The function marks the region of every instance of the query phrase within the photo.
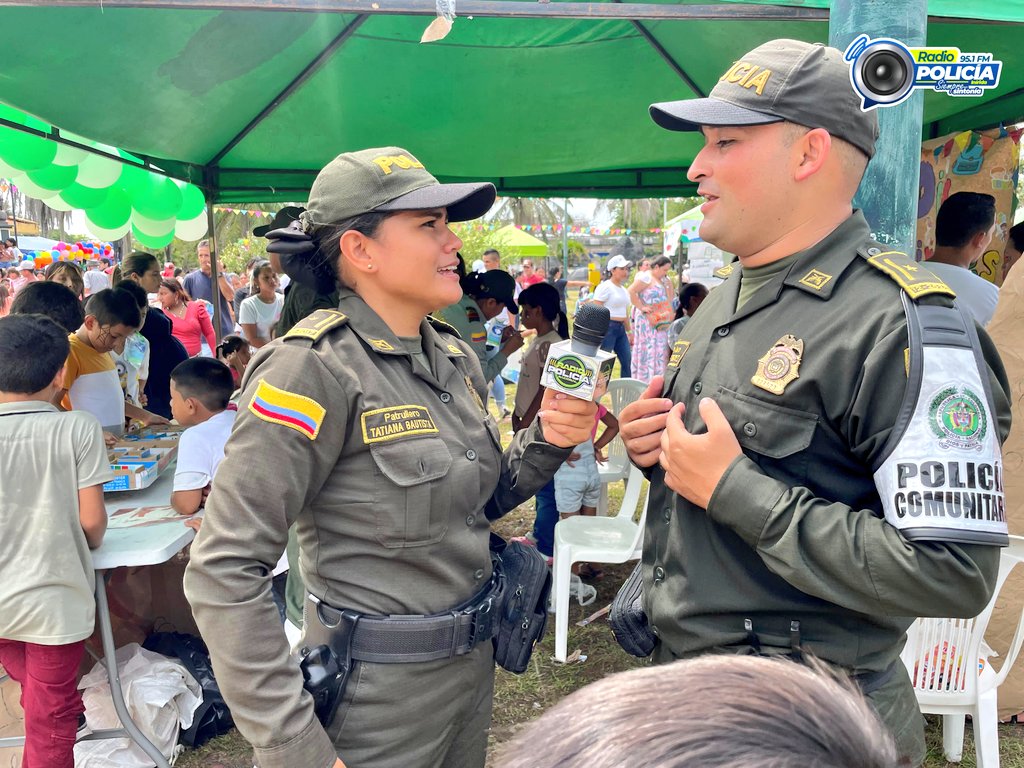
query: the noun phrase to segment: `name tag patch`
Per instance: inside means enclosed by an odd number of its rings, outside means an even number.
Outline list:
[[[426,406],[418,405],[398,405],[366,411],[360,415],[364,444],[370,444],[419,435],[440,433]]]

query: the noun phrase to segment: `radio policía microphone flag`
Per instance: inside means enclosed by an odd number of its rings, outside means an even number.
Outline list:
[[[609,310],[601,305],[586,303],[580,307],[575,317],[571,338],[551,345],[543,370],[541,384],[547,388],[586,400],[597,400],[606,392],[615,360],[614,353],[601,350],[600,346],[608,330],[610,318]]]

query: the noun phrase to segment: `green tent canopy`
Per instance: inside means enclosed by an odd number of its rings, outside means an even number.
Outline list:
[[[637,197],[694,194],[684,174],[702,138],[658,129],[647,115],[650,102],[704,96],[737,55],[773,37],[827,40],[827,2],[703,3],[730,16],[704,19],[526,18],[487,15],[488,2],[468,3],[482,15],[461,11],[446,39],[426,45],[418,41],[431,18],[410,1],[420,14],[305,12],[294,9],[338,7],[340,0],[254,0],[250,4],[221,0],[218,11],[197,0],[161,0],[159,8],[120,0],[52,0],[32,3],[2,0],[5,36],[0,101],[57,127],[140,156],[179,179],[200,185],[221,202],[303,200],[316,171],[340,151],[394,144],[411,150],[443,181],[491,180],[503,195]],[[999,88],[978,99],[926,93],[924,139],[957,130],[1011,123],[1024,117],[1024,1],[930,0],[929,43],[991,54],[1005,63]],[[558,12],[559,0],[542,5],[526,0],[521,4],[533,15]],[[681,13],[691,4],[654,0],[669,13]],[[587,8],[614,10],[612,3],[593,2]],[[351,0],[346,7],[371,6]]]

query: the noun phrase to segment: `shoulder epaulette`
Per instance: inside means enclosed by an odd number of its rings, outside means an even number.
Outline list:
[[[428,316],[427,319],[428,323],[433,327],[435,331],[446,333],[453,335],[457,338],[462,338],[455,328],[449,324],[433,316]]]
[[[913,299],[933,294],[942,294],[955,297],[955,292],[945,283],[925,266],[899,251],[881,252],[874,247],[865,251],[857,251],[869,264],[882,272],[895,282]]]
[[[300,338],[316,341],[330,331],[343,325],[348,322],[348,316],[338,310],[332,309],[322,309],[314,312],[295,325],[282,338],[286,340]]]
[[[724,279],[730,276],[733,272],[735,268],[735,263],[731,263],[713,271],[714,276]]]

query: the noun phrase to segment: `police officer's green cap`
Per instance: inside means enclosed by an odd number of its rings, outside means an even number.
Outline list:
[[[269,232],[288,227],[291,223],[299,219],[300,215],[305,209],[298,206],[286,206],[276,213],[271,222],[271,223],[257,227],[252,230],[252,234],[257,237],[265,237]]]
[[[877,113],[863,111],[850,79],[850,66],[838,49],[786,38],[768,42],[747,53],[731,65],[706,98],[651,104],[650,113],[657,125],[670,130],[695,131],[704,126],[748,126],[787,121],[811,128],[821,128],[857,147],[869,157],[873,157],[879,132]]]
[[[307,232],[316,225],[328,225],[370,212],[387,212],[446,208],[450,222],[465,221],[480,217],[489,210],[496,197],[495,187],[489,183],[464,183],[440,184],[409,151],[396,147],[382,147],[341,154],[320,171],[311,188],[306,210],[300,217]]]

